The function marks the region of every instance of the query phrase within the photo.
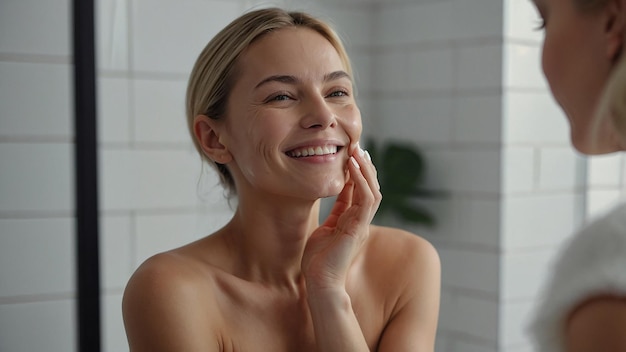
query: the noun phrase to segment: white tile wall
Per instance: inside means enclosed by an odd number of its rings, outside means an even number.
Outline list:
[[[532,195],[510,196],[502,201],[502,221],[501,244],[504,249],[514,249],[552,246],[559,244],[568,236],[572,234],[574,230],[581,222],[578,206],[582,200],[581,196],[567,193],[561,194],[537,194]]]
[[[350,57],[354,78],[357,97],[357,102],[363,113],[364,108],[368,101],[362,99],[365,94],[375,88],[375,84],[373,82],[371,73],[372,69],[372,59],[370,53],[358,52],[359,53]]]
[[[536,45],[531,45],[510,43],[504,46],[504,58],[503,62],[504,80],[504,86],[511,88],[538,89],[547,90],[547,83],[540,68],[541,67],[540,48]]]
[[[139,142],[163,142],[191,144],[191,138],[187,126],[185,110],[185,95],[187,82],[182,80],[163,81],[159,80],[142,80],[138,79],[133,82],[134,107],[132,116],[134,117],[133,140]]]
[[[73,207],[74,178],[73,171],[72,145],[62,143],[56,144],[0,143],[0,160],[3,166],[0,187],[0,212],[11,212],[28,211],[43,212],[48,211],[65,213],[68,217]]]
[[[500,326],[501,332],[501,337],[499,350],[505,351],[509,351],[509,346],[526,349],[530,346],[530,342],[526,330],[530,317],[531,310],[533,306],[533,301],[519,301],[517,302],[505,303],[500,306],[500,316],[501,322]],[[518,351],[518,349],[510,349],[514,351]]]
[[[543,40],[543,31],[535,30],[541,23],[541,19],[532,2],[531,1],[509,0],[503,0],[504,11],[504,36],[508,41],[521,40],[537,43]]]
[[[108,290],[122,290],[125,286],[134,268],[133,253],[135,246],[133,234],[133,220],[130,215],[102,215],[100,218],[100,229],[99,240],[100,252],[101,274],[101,288]]]
[[[223,27],[241,13],[241,5],[237,2],[192,0],[138,0],[132,2],[130,18],[131,28],[131,66],[134,70],[151,72],[188,74],[197,56],[211,38]]]
[[[471,39],[502,38],[503,18],[502,14],[503,8],[502,0],[476,0],[472,1],[460,0],[454,0],[452,3],[452,15],[450,24],[452,32],[454,38],[462,41],[466,41]],[[495,68],[491,66],[491,71]]]
[[[442,264],[442,285],[451,288],[483,292],[489,294],[497,295],[499,288],[498,278],[499,276],[499,256],[497,252],[493,251],[474,251],[463,249],[439,248],[439,253]]]
[[[454,87],[455,61],[453,47],[442,47],[429,50],[419,50],[409,53],[408,69],[406,73],[408,80],[408,89],[412,90],[441,91],[451,91]]]
[[[458,295],[454,308],[456,313],[456,318],[452,320],[450,330],[472,337],[481,341],[483,346],[491,341],[497,341],[498,337],[498,318],[499,304],[496,300]],[[460,352],[465,350],[455,349]]]
[[[626,155],[622,155],[622,172],[621,170],[622,176],[622,185],[621,183],[622,189],[624,194],[622,195],[626,196]]]
[[[536,175],[536,154],[534,149],[529,147],[509,147],[502,150],[502,192],[507,194],[512,193],[527,193],[532,191],[534,187]]]
[[[455,53],[458,64],[457,73],[456,86],[458,90],[486,89],[493,91],[499,92],[502,85],[503,77],[502,69],[503,63],[503,49],[501,44],[488,44],[486,45],[473,45],[460,47]]]
[[[149,257],[157,253],[179,247],[201,237],[196,231],[196,212],[190,212],[192,213],[170,214],[140,215],[136,220],[135,231],[137,235],[137,249],[135,265],[139,264]],[[202,233],[203,236],[208,233]]]
[[[0,6],[0,53],[11,54],[29,54],[62,56],[66,58],[70,55],[70,0],[51,0],[43,2],[36,0],[3,0]]]
[[[98,0],[95,2],[96,8],[95,18],[96,24],[96,64],[99,69],[108,70],[126,71],[129,67],[129,29],[128,12],[130,7],[129,0]]]
[[[589,190],[587,193],[587,214],[588,218],[592,218],[600,216],[610,209],[623,200],[621,196],[621,190],[616,188],[617,189],[601,190],[603,189],[595,190]]]
[[[453,244],[462,248],[478,248],[497,251],[500,231],[500,200],[491,196],[484,199],[476,197],[443,196],[443,197],[418,201],[436,217],[436,226],[432,228],[415,228],[412,232],[426,237],[431,241],[438,244]]]
[[[0,350],[14,352],[51,351],[75,351],[76,332],[75,327],[75,302],[72,298],[65,300],[60,300],[26,303],[0,304]]]
[[[379,99],[375,108],[375,117],[380,120],[380,125],[379,136],[409,141],[418,141],[421,143],[448,143],[451,138],[452,110],[452,98],[444,97],[413,99],[403,98],[395,99],[391,98],[387,99]]]
[[[379,19],[377,26],[378,31],[374,33],[372,43],[375,45],[394,46],[398,47],[404,44],[425,42],[442,41],[452,39],[455,28],[453,27],[454,5],[453,1],[444,1],[446,0],[429,3],[410,3],[393,6],[382,6],[377,15]]]
[[[499,144],[502,137],[502,124],[501,117],[502,109],[501,94],[496,94],[464,95],[454,98],[453,114],[454,118],[453,125],[453,141],[462,144]]]
[[[75,254],[73,219],[67,218],[31,219],[0,219],[0,270],[0,297],[33,296],[48,294],[60,294],[69,295],[75,291],[75,282],[74,263],[76,259]],[[0,314],[0,321],[4,320]]]
[[[194,155],[195,151],[170,149],[172,150],[102,150],[100,155],[102,162],[100,184],[103,210],[115,210],[181,208],[195,207],[198,203],[196,187],[201,174],[201,165],[199,156]]]
[[[592,187],[619,187],[622,181],[621,172],[623,157],[619,152],[607,155],[599,156],[593,156],[588,158],[589,167],[588,180],[588,184]]]
[[[102,343],[102,352],[125,352],[129,351],[129,347],[127,341],[123,323],[122,312],[122,294],[111,294],[104,296],[101,302],[102,320],[102,333],[101,337]]]
[[[374,62],[372,70],[372,81],[376,83],[375,91],[382,92],[386,95],[400,92],[405,93],[409,87],[408,77],[407,73],[409,68],[409,57],[403,52],[390,50],[379,53],[375,53],[372,58]],[[378,67],[382,65],[387,69],[382,70]]]
[[[500,299],[504,302],[509,302],[525,300],[531,300],[536,297],[541,287],[541,283],[545,280],[549,271],[545,269],[551,265],[556,253],[558,246],[549,247],[524,251],[514,251],[502,253],[499,264],[501,269],[500,282]]]
[[[310,7],[312,15],[318,13],[320,17],[327,20],[336,30],[347,48],[362,47],[369,47],[371,38],[375,30],[374,26],[372,25],[374,17],[373,7],[370,5],[348,5],[343,1],[336,1],[329,3],[323,3],[305,0],[296,5],[291,5],[290,8],[308,11]]]
[[[75,305],[75,255],[73,169],[73,106],[71,82],[71,21],[69,0],[8,0],[0,2],[0,164],[2,168],[0,172],[0,351],[22,352],[37,351],[74,351],[76,338]]]
[[[449,351],[449,344],[447,339],[444,333],[438,332],[435,342],[435,352],[444,352]]]
[[[544,147],[539,150],[539,164],[538,169],[539,173],[538,186],[539,190],[552,191],[558,191],[579,189],[585,185],[585,180],[587,177],[587,165],[586,158],[583,158],[570,147],[553,147],[555,148]]]
[[[114,143],[129,144],[131,141],[132,122],[131,118],[130,93],[130,80],[126,78],[105,77],[101,76],[97,78],[97,91],[98,125],[97,127],[99,143]]]
[[[72,133],[72,104],[70,80],[71,76],[71,67],[67,64],[28,63],[22,62],[0,62],[0,105],[2,109],[0,121],[0,136],[6,137],[29,136],[58,138],[63,137],[67,140]]]
[[[485,148],[467,148],[462,150],[426,150],[424,154],[426,158],[428,165],[426,185],[431,188],[449,190],[453,192],[462,192],[496,194],[500,191],[500,187],[501,180],[498,171],[500,167],[500,153],[497,149]]]
[[[494,352],[498,351],[494,345],[490,344],[473,341],[464,341],[463,338],[458,338],[453,345],[451,351],[475,352]]]
[[[569,146],[569,126],[565,117],[548,92],[539,91],[535,92],[521,92],[506,90],[503,99],[503,138],[509,144],[529,144]]]

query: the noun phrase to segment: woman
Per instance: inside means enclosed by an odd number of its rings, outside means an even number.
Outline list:
[[[370,225],[381,198],[375,167],[358,143],[361,133],[361,117],[355,101],[350,61],[338,37],[328,25],[306,14],[272,8],[250,12],[233,21],[208,44],[193,67],[187,93],[187,114],[191,135],[202,157],[217,170],[226,189],[237,196],[237,207],[232,219],[220,230],[193,243],[150,258],[135,271],[125,291],[123,305],[124,319],[131,351],[429,351],[433,352],[439,305],[440,265],[436,251],[426,240],[401,230]],[[319,225],[320,198],[338,196],[329,217]]]
[[[544,23],[545,36],[542,57],[543,70],[555,99],[565,112],[570,123],[572,143],[577,150],[588,155],[609,153],[626,150],[626,22],[626,0],[534,0]],[[559,255],[551,276],[545,286],[542,299],[533,316],[531,334],[540,351],[597,352],[626,351],[626,204],[618,206],[602,218],[595,220],[570,240]]]

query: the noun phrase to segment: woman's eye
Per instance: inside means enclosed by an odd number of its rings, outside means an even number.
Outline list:
[[[334,91],[327,96],[329,97],[336,97],[349,96],[348,92],[343,90],[336,90],[338,91]]]
[[[267,100],[270,101],[283,101],[290,100],[291,98],[289,95],[285,94],[279,94],[277,95],[272,96]]]

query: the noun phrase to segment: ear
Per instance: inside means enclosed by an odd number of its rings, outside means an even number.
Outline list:
[[[626,0],[609,0],[606,9],[607,19],[605,29],[605,33],[607,37],[607,55],[613,62],[617,62],[623,53],[624,48],[626,44]]]
[[[195,137],[200,147],[206,156],[217,163],[226,164],[232,160],[232,156],[227,147],[221,141],[220,136],[219,121],[212,119],[205,115],[199,115],[194,118],[193,125],[193,129]]]

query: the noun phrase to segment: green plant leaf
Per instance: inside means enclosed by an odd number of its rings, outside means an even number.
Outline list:
[[[418,224],[423,224],[429,226],[435,226],[435,221],[432,215],[424,208],[420,206],[414,204],[410,204],[406,202],[395,204],[395,209],[398,216],[403,220],[411,223]]]
[[[408,143],[394,141],[378,145],[373,138],[368,138],[366,144],[366,148],[369,152],[373,162],[377,166],[378,177],[383,195],[379,208],[375,216],[375,220],[384,222],[387,217],[392,216],[404,222],[429,226],[434,226],[436,220],[427,209],[412,202],[417,198],[430,198],[443,196],[443,192],[422,189],[420,185],[424,182],[425,162],[418,148]]]
[[[423,181],[424,167],[424,161],[420,154],[415,150],[409,146],[395,143],[386,145],[382,153],[382,159],[380,163],[380,168],[382,172],[381,177],[381,187],[386,190],[393,191],[407,191],[415,188],[415,186]]]

